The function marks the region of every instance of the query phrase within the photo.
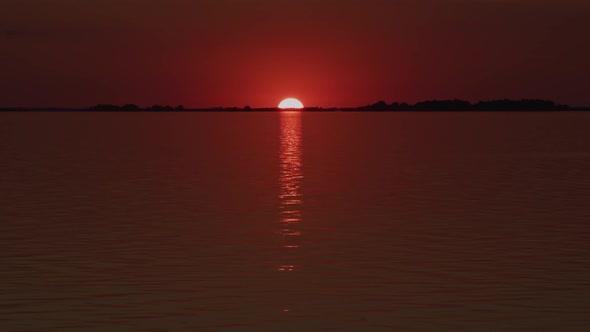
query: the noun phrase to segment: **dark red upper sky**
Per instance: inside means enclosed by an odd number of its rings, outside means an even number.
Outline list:
[[[414,102],[419,100],[457,98],[474,101],[501,98],[546,98],[573,105],[590,104],[590,0],[298,0],[109,0],[91,1],[69,0],[1,0],[0,8],[0,106],[57,106],[80,107],[103,103],[135,103],[145,106],[156,104],[182,104],[187,107],[244,106],[261,107],[276,106],[281,99],[292,96],[301,99],[308,106],[358,106],[382,100]]]

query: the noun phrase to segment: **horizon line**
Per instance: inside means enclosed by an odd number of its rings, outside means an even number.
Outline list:
[[[546,107],[566,109],[590,109],[590,105],[580,105],[574,106],[566,104],[561,104],[549,99],[509,99],[506,98],[502,99],[496,99],[482,100],[475,102],[459,99],[434,99],[418,101],[414,103],[402,102],[395,101],[390,103],[381,100],[376,103],[358,106],[304,106],[301,110],[367,110],[368,108],[390,110],[408,108],[412,108],[450,106],[455,102],[455,106],[460,106],[461,110],[475,109],[480,106],[494,103],[498,105],[503,103],[506,106],[519,106],[516,104],[532,104],[537,103]],[[156,104],[149,106],[142,107],[137,104],[131,103],[120,104],[100,103],[92,106],[77,107],[69,106],[0,106],[0,110],[80,110],[99,110],[100,108],[118,110],[140,111],[143,110],[160,110],[165,111],[178,110],[176,111],[189,110],[195,111],[202,110],[262,110],[281,109],[277,106],[255,107],[248,105],[242,107],[234,106],[187,107],[184,107],[181,103],[175,106]]]

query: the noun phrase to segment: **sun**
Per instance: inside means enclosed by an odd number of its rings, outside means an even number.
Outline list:
[[[303,109],[304,107],[304,105],[298,100],[294,98],[287,98],[280,103],[278,107],[281,109]]]

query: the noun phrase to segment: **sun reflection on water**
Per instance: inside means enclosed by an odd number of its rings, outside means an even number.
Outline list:
[[[283,240],[283,249],[285,252],[285,261],[277,270],[287,272],[295,271],[298,267],[293,261],[293,251],[300,247],[300,238],[302,234],[298,227],[302,221],[302,213],[301,209],[303,202],[303,197],[300,191],[301,182],[303,178],[302,163],[301,113],[297,112],[283,112],[281,115],[281,135],[280,158],[280,175],[279,179],[280,187],[280,234]]]

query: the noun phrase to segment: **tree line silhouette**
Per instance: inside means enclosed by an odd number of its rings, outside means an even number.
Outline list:
[[[108,104],[98,104],[89,108],[86,110],[95,111],[103,111],[107,112],[118,111],[130,112],[139,111],[146,112],[144,111],[153,112],[192,111],[250,111],[254,110],[250,106],[246,106],[242,108],[234,107],[220,107],[197,109],[185,109],[184,105],[179,105],[175,107],[168,105],[161,105],[157,104],[149,107],[142,108],[135,104],[118,105]],[[258,110],[271,110],[269,109],[255,109]]]
[[[174,107],[167,105],[163,106],[157,104],[150,107],[142,108],[137,105],[133,104],[127,104],[122,106],[110,104],[99,104],[89,108],[89,110],[96,111],[183,111],[186,109],[181,105]]]
[[[369,105],[351,108],[332,108],[310,107],[303,109],[305,111],[415,111],[543,111],[576,110],[566,105],[557,104],[550,100],[533,99],[511,100],[507,99],[484,101],[473,103],[463,100],[455,99],[453,100],[435,100],[423,101],[412,104],[395,102],[390,104],[382,101]],[[229,112],[258,111],[277,111],[279,108],[253,108],[246,106],[241,108],[237,107],[219,107],[203,109],[186,109],[181,105],[174,107],[167,105],[155,105],[148,107],[142,108],[134,104],[127,104],[122,106],[109,104],[99,104],[87,109],[93,111],[124,111],[128,112],[141,111],[159,112],[182,111],[206,111]]]
[[[566,105],[561,105],[549,100],[534,99],[512,100],[507,99],[487,101],[481,101],[473,104],[467,101],[456,99],[454,100],[436,100],[424,101],[414,104],[400,103],[396,102],[389,104],[383,101],[370,105],[359,107],[358,110],[371,111],[543,111],[566,110],[571,109]]]

